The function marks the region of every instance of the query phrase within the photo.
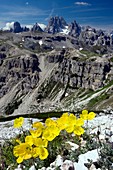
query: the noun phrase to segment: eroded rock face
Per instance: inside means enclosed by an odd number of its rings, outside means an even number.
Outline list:
[[[97,62],[77,61],[76,61],[72,59],[68,59],[64,58],[62,62],[62,63],[59,64],[58,68],[55,72],[53,77],[54,81],[58,82],[58,81],[62,83],[64,86],[67,85],[72,88],[79,88],[81,87],[87,89],[92,89],[94,90],[104,86],[104,81],[106,80],[108,72],[109,73],[110,73],[111,67],[110,63],[108,62],[99,63]]]
[[[90,61],[77,59],[76,51],[72,52],[72,51],[66,56],[68,50],[64,49],[60,51],[55,51],[42,54],[38,54],[38,56],[34,54],[29,54],[23,55],[16,57],[11,58],[6,58],[6,56],[2,54],[0,56],[1,60],[0,77],[0,97],[1,99],[9,93],[11,92],[10,97],[14,94],[13,98],[11,102],[12,104],[16,96],[16,99],[22,96],[25,96],[30,93],[32,97],[30,104],[32,105],[36,99],[39,104],[48,98],[54,91],[53,89],[59,88],[63,88],[62,94],[60,95],[60,99],[66,91],[66,89],[77,89],[81,88],[86,89],[91,89],[95,90],[104,86],[107,79],[108,75],[112,74],[113,70],[113,64],[107,60],[101,59],[101,61]],[[113,77],[110,76],[110,82]],[[22,102],[26,102],[23,98]],[[11,90],[14,89],[14,91]],[[4,107],[7,108],[7,106]],[[57,96],[57,92],[56,93]]]
[[[21,56],[14,59],[1,60],[2,62],[1,61],[0,79],[0,98],[2,97],[8,92],[15,86],[18,85],[17,89],[23,94],[25,94],[29,92],[29,91],[35,87],[39,80],[39,72],[41,71],[39,67],[39,63],[38,58],[36,55],[24,55],[26,56]]]

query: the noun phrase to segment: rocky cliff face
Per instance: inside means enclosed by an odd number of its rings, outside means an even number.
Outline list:
[[[14,59],[8,59],[4,61],[2,57],[2,59],[0,73],[0,97],[2,97],[12,89],[12,87],[13,87],[18,84],[18,88],[20,95],[28,93],[29,91],[35,87],[39,80],[39,72],[41,71],[38,66],[39,65],[38,58],[36,55],[25,55],[18,57]]]
[[[88,95],[91,96],[91,100],[99,95],[100,99],[96,100],[98,104],[102,98],[103,98],[110,103],[110,107],[112,107],[112,95],[113,77],[113,53],[106,48],[108,51],[103,55],[101,52],[99,53],[93,51],[82,49],[80,45],[76,43],[76,39],[69,36],[57,35],[53,36],[49,34],[37,33],[32,33],[15,34],[9,33],[1,36],[1,41],[5,42],[0,45],[1,52],[0,55],[0,114],[8,114],[29,113],[42,111],[59,110],[77,109],[77,103],[79,103],[81,109],[82,106],[90,108],[88,104],[89,102]],[[102,106],[102,102],[99,107],[102,108],[105,103]],[[88,103],[84,104],[83,101]],[[95,106],[98,108],[98,105]]]
[[[104,86],[104,82],[106,79],[106,75],[110,72],[111,68],[111,66],[109,62],[107,61],[99,62],[93,61],[95,62],[89,61],[76,61],[73,59],[66,59],[66,58],[62,61],[62,65],[61,62],[58,67],[58,69],[55,73],[55,77],[54,78],[56,82],[59,81],[64,85],[68,84],[68,86],[74,89],[75,88],[79,88],[81,87],[87,89],[92,89],[94,90]],[[76,53],[75,56],[76,58]]]

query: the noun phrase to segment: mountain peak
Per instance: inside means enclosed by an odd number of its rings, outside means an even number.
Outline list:
[[[15,21],[17,22],[14,22],[14,28],[13,32],[16,33],[18,33],[22,31],[22,28],[19,22]]]
[[[49,21],[48,25],[46,29],[46,32],[50,33],[54,33],[52,34],[60,32],[63,28],[64,30],[67,25],[68,25],[63,17],[55,16],[56,17],[51,17]]]
[[[36,23],[36,24],[32,26],[34,27],[30,30],[33,31],[43,32],[43,31],[40,26]]]

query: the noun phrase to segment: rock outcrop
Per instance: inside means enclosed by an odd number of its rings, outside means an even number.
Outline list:
[[[22,32],[23,30],[19,22],[14,22],[14,26],[13,27],[10,31],[16,33]]]
[[[111,36],[110,35],[106,35],[102,30],[97,30],[94,28],[92,28],[88,26],[84,31],[82,31],[79,37],[79,41],[81,42],[85,42],[83,43],[89,46],[102,46],[100,47],[105,46],[112,46],[113,44],[113,40]]]
[[[68,34],[72,36],[77,37],[80,35],[81,31],[81,27],[77,24],[75,20],[69,25],[69,28],[68,26],[69,33]]]
[[[104,61],[100,63],[100,62],[93,61],[95,62],[89,61],[91,62],[85,61],[77,61],[73,59],[68,59],[64,58],[64,60],[59,64],[58,69],[55,73],[54,79],[57,83],[59,81],[65,86],[66,84],[70,87],[74,89],[75,88],[79,88],[81,87],[87,89],[92,89],[94,90],[104,86],[104,82],[106,79],[106,75],[110,72],[111,68],[110,63],[108,62],[104,62]],[[76,58],[76,55],[75,56]]]
[[[58,33],[62,31],[63,28],[64,30],[66,25],[67,26],[68,25],[64,19],[65,18],[61,17],[55,16],[57,17],[51,17],[48,23],[48,25],[45,30],[47,33],[52,33],[53,34]]]
[[[36,23],[36,24],[32,26],[34,27],[30,30],[33,31],[43,32],[43,31],[40,26]]]
[[[11,90],[14,86],[18,85],[17,88],[21,96],[22,95],[26,94],[35,87],[39,80],[39,72],[41,71],[39,67],[39,63],[38,58],[36,55],[24,55],[16,58],[4,60],[5,56],[3,55],[1,55],[1,59],[0,64],[1,67],[0,72],[0,98],[2,97]]]

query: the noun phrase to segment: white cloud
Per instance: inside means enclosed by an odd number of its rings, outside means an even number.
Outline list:
[[[11,30],[9,29],[14,28],[14,22],[10,22],[6,23],[6,26],[2,28],[4,29],[2,30]]]
[[[31,30],[33,26],[34,25],[28,24],[23,24],[20,26],[25,27],[26,27],[30,29]]]
[[[5,30],[11,30],[9,29],[14,28],[14,22],[9,22],[4,25],[6,26],[1,29]],[[25,25],[25,24],[20,25],[23,27],[25,27],[25,26],[31,30],[31,29],[33,26],[34,25],[28,24]],[[43,31],[46,27],[47,26],[41,23],[38,23],[38,24],[41,28]]]
[[[75,2],[75,5],[87,6],[92,5],[86,2]]]

